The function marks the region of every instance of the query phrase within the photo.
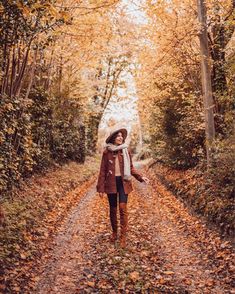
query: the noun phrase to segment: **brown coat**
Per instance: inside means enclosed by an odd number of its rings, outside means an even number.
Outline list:
[[[96,186],[97,192],[101,192],[109,194],[110,193],[117,193],[115,174],[115,156],[118,156],[118,158],[120,166],[121,175],[123,180],[123,183],[125,194],[129,194],[132,190],[133,191],[132,183],[133,182],[124,180],[124,162],[122,150],[119,150],[116,154],[112,151],[105,149],[103,152],[101,162],[97,185]],[[133,175],[138,181],[143,182],[142,176],[134,167],[132,161],[132,157],[129,149],[128,148],[129,157],[130,155],[131,171],[131,175]]]

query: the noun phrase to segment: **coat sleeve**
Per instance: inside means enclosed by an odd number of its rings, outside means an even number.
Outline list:
[[[97,192],[101,192],[104,193],[104,188],[106,173],[106,154],[107,153],[103,152],[101,162],[99,174],[97,183],[96,188]]]
[[[131,175],[135,177],[138,181],[142,182],[144,181],[142,177],[143,177],[142,173],[139,172],[134,168],[132,160],[132,156],[130,151],[128,148],[129,158],[130,156],[130,161]]]

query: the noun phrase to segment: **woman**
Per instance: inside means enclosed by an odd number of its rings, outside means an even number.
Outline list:
[[[133,167],[132,158],[128,146],[125,142],[127,135],[127,131],[124,127],[111,133],[106,140],[106,147],[103,152],[100,169],[98,180],[96,188],[101,198],[106,193],[108,197],[110,212],[110,220],[112,228],[112,234],[110,238],[110,242],[115,242],[117,238],[118,227],[117,222],[117,206],[118,194],[119,196],[120,227],[121,228],[120,245],[123,249],[126,245],[126,236],[128,219],[127,210],[128,195],[133,189],[131,179],[131,175],[141,182],[149,183],[149,179],[145,177]]]

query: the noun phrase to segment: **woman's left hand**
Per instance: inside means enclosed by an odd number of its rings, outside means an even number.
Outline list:
[[[146,184],[149,184],[150,180],[146,177],[142,177],[142,178]]]

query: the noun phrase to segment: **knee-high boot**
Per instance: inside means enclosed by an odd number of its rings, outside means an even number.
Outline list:
[[[126,246],[126,238],[127,232],[128,218],[127,207],[127,203],[119,203],[120,219],[121,234],[120,237],[120,246],[121,248],[125,248]]]
[[[112,243],[116,241],[117,239],[117,231],[118,227],[117,220],[117,207],[112,207],[111,205],[110,210],[110,219],[112,230],[112,234],[110,238],[110,240]]]

